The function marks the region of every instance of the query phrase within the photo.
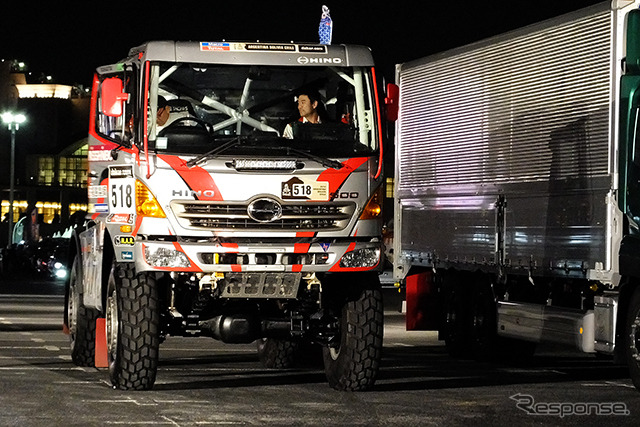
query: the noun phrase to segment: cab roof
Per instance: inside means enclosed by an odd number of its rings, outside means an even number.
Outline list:
[[[249,65],[302,66],[374,66],[371,50],[365,46],[355,45],[324,45],[308,43],[275,43],[253,42],[213,42],[151,41],[129,50],[129,59],[136,58],[147,61],[158,61],[200,63]]]

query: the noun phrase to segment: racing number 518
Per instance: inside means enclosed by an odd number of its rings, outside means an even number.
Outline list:
[[[113,184],[111,191],[111,206],[115,208],[131,208],[133,204],[132,195],[132,187],[130,184],[122,185],[124,184],[119,185]]]

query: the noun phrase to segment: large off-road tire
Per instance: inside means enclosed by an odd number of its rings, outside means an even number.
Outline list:
[[[106,310],[108,360],[110,378],[114,387],[125,390],[147,390],[153,387],[156,377],[158,362],[160,320],[158,291],[155,279],[151,275],[143,273],[137,274],[133,263],[120,263],[114,262],[109,277]]]
[[[266,368],[273,369],[286,369],[295,366],[296,362],[296,357],[299,352],[299,342],[275,338],[263,338],[257,340],[257,344],[258,352],[261,364]]]
[[[640,390],[640,287],[634,290],[630,300],[626,317],[625,328],[625,335],[624,346],[626,354],[626,359],[632,381],[635,387]]]
[[[491,360],[496,356],[498,339],[497,330],[497,306],[491,283],[483,281],[481,275],[475,273],[474,278],[478,279],[473,285],[471,321],[471,351],[475,359],[483,361]]]
[[[69,332],[71,356],[73,363],[79,366],[91,367],[95,366],[96,319],[98,318],[99,314],[98,310],[86,307],[82,302],[82,269],[79,256],[75,256],[73,262],[69,279],[69,283],[66,289],[65,300],[65,309],[64,320]]]
[[[325,373],[330,386],[337,390],[352,391],[362,391],[370,389],[374,384],[377,378],[383,345],[383,308],[381,292],[378,285],[374,284],[359,291],[354,297],[348,297],[343,301],[340,312],[340,335],[337,345],[331,345],[323,348],[323,356]],[[377,281],[377,275],[366,275],[366,280]]]

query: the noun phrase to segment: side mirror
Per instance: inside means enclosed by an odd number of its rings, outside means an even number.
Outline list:
[[[122,103],[129,99],[129,94],[123,92],[123,83],[121,79],[116,77],[104,79],[101,85],[101,109],[104,114],[111,117],[120,117],[123,113],[123,108]]]
[[[384,100],[386,108],[386,119],[389,121],[394,122],[398,119],[399,107],[399,86],[392,83],[387,84],[386,96]]]

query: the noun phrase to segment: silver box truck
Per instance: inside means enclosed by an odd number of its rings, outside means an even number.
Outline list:
[[[567,343],[585,352],[598,352],[628,363],[634,384],[640,386],[640,103],[640,0],[607,2],[464,47],[396,66],[399,114],[396,126],[394,257],[395,278],[407,281],[407,322],[410,329],[436,329],[452,354],[484,356],[499,354],[520,357],[530,354],[537,342]]]

